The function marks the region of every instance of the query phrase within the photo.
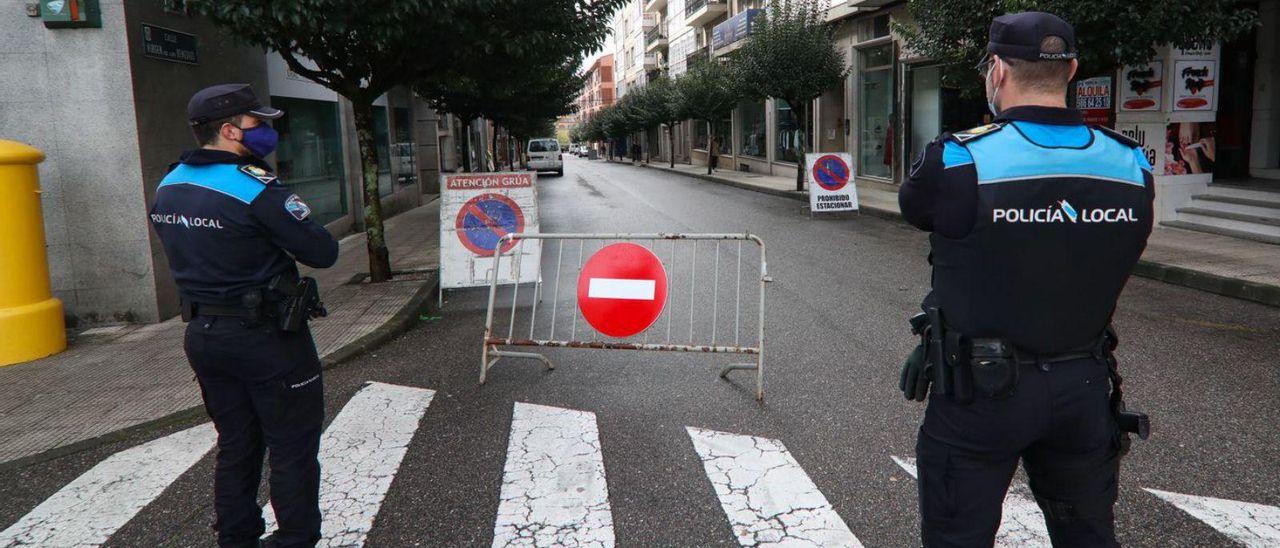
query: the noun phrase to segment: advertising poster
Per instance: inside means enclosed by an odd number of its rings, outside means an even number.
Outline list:
[[[1124,66],[1121,71],[1120,90],[1120,102],[1119,106],[1122,111],[1160,111],[1162,107],[1163,75],[1163,61],[1154,61],[1146,64]]]
[[[1185,122],[1169,124],[1166,128],[1163,175],[1185,175],[1213,173],[1216,154],[1216,127],[1214,122]]]
[[[1190,111],[1202,111],[1213,110],[1216,104],[1214,100],[1216,73],[1216,61],[1208,60],[1182,60],[1174,62],[1176,85],[1174,89],[1173,110]]]
[[[488,286],[495,274],[493,253],[503,235],[518,233],[537,233],[539,225],[535,174],[530,172],[498,172],[442,175],[441,219],[441,288]],[[496,275],[500,284],[536,282],[540,277],[541,240],[528,240],[523,243],[509,242],[501,247],[502,258]]]
[[[1118,124],[1115,129],[1123,135],[1138,142],[1142,147],[1144,155],[1153,167],[1152,175],[1159,175],[1165,172],[1166,125],[1158,123],[1154,124],[1144,123],[1140,124]]]
[[[1112,77],[1096,77],[1078,81],[1076,85],[1076,108],[1082,112],[1086,124],[1099,126],[1114,127],[1111,119],[1112,107]]]

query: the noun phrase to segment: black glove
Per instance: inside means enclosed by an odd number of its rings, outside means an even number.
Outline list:
[[[929,368],[927,363],[925,346],[921,343],[909,354],[903,366],[900,374],[899,387],[903,392],[906,399],[922,402],[926,400],[930,383]]]

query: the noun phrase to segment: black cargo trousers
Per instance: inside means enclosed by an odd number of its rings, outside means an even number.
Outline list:
[[[206,409],[218,432],[214,495],[219,547],[254,547],[264,532],[264,522],[257,501],[264,455],[269,448],[270,498],[279,526],[274,536],[279,547],[313,547],[320,538],[321,518],[318,503],[320,476],[318,449],[324,415],[321,366],[309,328],[295,333],[281,332],[273,320],[258,324],[237,318],[196,315],[187,326],[184,349],[201,387]]]
[[[1003,399],[991,399],[975,392],[973,402],[959,405],[947,395],[931,394],[917,442],[918,489],[922,523],[922,538],[924,547],[991,547],[1000,523],[1003,502],[1020,458],[1028,475],[1030,487],[1044,513],[1048,530],[1054,547],[1119,547],[1115,537],[1113,506],[1117,498],[1119,464],[1123,440],[1109,405],[1110,381],[1108,365],[1098,359],[1086,358],[1062,362],[1020,365],[1015,393]]]

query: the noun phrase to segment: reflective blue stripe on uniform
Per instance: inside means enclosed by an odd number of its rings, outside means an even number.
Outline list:
[[[973,158],[969,151],[963,146],[951,140],[947,140],[944,145],[943,154],[943,159],[944,169],[956,167],[973,163]]]
[[[162,180],[158,188],[172,185],[185,184],[208,189],[229,196],[247,204],[253,201],[266,187],[263,183],[241,172],[236,164],[220,164],[198,165],[180,164]]]
[[[1115,140],[1083,126],[1045,128],[1046,124],[1018,122],[1018,129],[1005,129],[972,141],[966,147],[974,160],[979,185],[1024,179],[1067,177],[1088,178],[1144,186],[1143,169],[1148,167],[1139,162],[1133,149]],[[1040,145],[1028,139],[1033,136],[1048,143],[1059,143]],[[1093,142],[1080,138],[1085,135],[1085,131]],[[1053,145],[1061,148],[1044,148]]]

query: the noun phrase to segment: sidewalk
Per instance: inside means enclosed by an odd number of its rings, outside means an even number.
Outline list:
[[[1165,227],[1156,226],[1150,238],[1145,252],[1134,272],[1138,275],[1219,294],[1280,307],[1280,246],[1255,241]],[[712,175],[706,175],[706,165],[677,164],[673,169],[665,163],[654,163],[640,165],[760,192],[787,197],[808,203],[808,193],[795,191],[794,177],[718,170]],[[887,184],[858,183],[858,196],[862,213],[901,220],[895,187]]]
[[[201,408],[200,391],[183,353],[184,325],[178,317],[157,324],[112,326],[90,329],[73,338],[67,351],[42,360],[0,368],[0,464],[59,448],[74,449],[77,444],[124,429]],[[323,270],[302,269],[304,274],[316,277],[330,316],[311,323],[320,357],[328,367],[386,339],[415,320],[438,282],[439,200],[435,201],[386,220],[386,233],[394,270],[399,273],[393,281],[376,285],[360,282],[368,267],[364,233],[343,238],[336,266]]]

